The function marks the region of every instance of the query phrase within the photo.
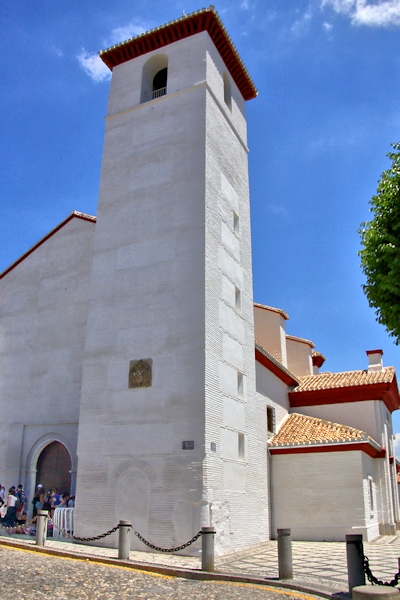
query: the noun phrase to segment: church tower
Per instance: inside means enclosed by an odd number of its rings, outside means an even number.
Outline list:
[[[76,535],[97,535],[122,519],[131,519],[135,530],[153,543],[167,548],[190,539],[204,524],[217,527],[217,552],[221,554],[268,540],[267,466],[264,404],[256,402],[251,250],[245,101],[256,97],[256,89],[216,11],[210,6],[99,53],[112,72],[103,155],[86,336],[79,426]],[[131,547],[146,549],[135,537]]]

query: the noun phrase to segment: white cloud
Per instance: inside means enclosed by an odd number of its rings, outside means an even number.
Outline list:
[[[109,80],[111,76],[111,72],[96,53],[89,53],[84,48],[77,58],[85,73],[91,77],[93,81],[98,82]],[[141,24],[132,23],[123,27],[115,28],[113,29],[107,39],[103,41],[104,48],[112,46],[143,33],[147,29]]]
[[[368,0],[322,0],[321,7],[331,6],[335,12],[349,16],[353,25],[364,25],[374,27],[383,27],[391,25],[400,26],[400,0],[377,0],[375,3]]]
[[[99,82],[107,80],[111,77],[111,72],[97,54],[91,54],[87,52],[83,49],[81,53],[77,57],[80,64],[84,71],[91,77],[93,81]]]
[[[303,14],[301,18],[294,22],[291,29],[292,33],[297,34],[295,35],[300,35],[308,31],[310,22],[313,16],[312,11],[310,5],[309,7],[305,13]]]
[[[244,10],[248,10],[249,8],[249,4],[248,0],[243,0],[240,6],[241,9]]]
[[[332,29],[332,25],[330,23],[326,22],[323,23],[323,28],[328,32]]]
[[[113,29],[105,45],[111,46],[141,34],[147,30],[141,25],[132,23],[126,26]]]

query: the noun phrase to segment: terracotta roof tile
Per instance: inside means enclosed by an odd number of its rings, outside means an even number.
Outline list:
[[[352,371],[336,373],[325,372],[314,375],[310,375],[299,377],[300,385],[291,392],[296,393],[307,391],[342,388],[353,386],[357,386],[381,383],[391,383],[394,377],[395,373],[394,367],[385,367],[382,371],[376,372],[369,372],[366,370]]]
[[[253,303],[254,307],[261,308],[268,311],[278,313],[286,320],[290,319],[289,318],[289,315],[282,309],[260,304],[258,303]]]
[[[286,338],[287,340],[291,340],[297,342],[303,343],[310,346],[312,348],[316,347],[315,346],[313,342],[304,338],[299,337],[287,334],[286,333]]]
[[[291,413],[283,423],[278,433],[271,438],[269,444],[274,447],[287,445],[310,444],[314,444],[330,442],[361,441],[371,441],[375,443],[365,432],[351,427],[296,413]]]

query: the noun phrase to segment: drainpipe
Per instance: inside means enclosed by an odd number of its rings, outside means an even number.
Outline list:
[[[268,465],[268,485],[269,507],[269,512],[270,534],[270,539],[275,539],[274,533],[275,529],[274,520],[273,492],[272,478],[272,455],[267,445]]]

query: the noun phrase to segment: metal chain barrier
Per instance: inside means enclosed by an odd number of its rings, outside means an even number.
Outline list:
[[[59,531],[68,538],[84,542],[95,541],[106,537],[112,534],[118,530],[120,526],[119,524],[113,528],[106,532],[97,536],[89,537],[86,538],[82,537],[75,536],[69,533],[56,525],[49,515],[47,520],[54,526],[52,527]]]
[[[119,524],[113,528],[106,532],[97,536],[89,537],[86,538],[75,536],[64,530],[56,525],[49,515],[47,520],[54,526],[52,527],[59,531],[68,538],[83,542],[87,541],[95,541],[106,537],[117,531],[121,526]],[[145,545],[154,550],[165,553],[170,553],[185,549],[195,542],[202,534],[201,530],[190,540],[184,544],[178,547],[168,548],[164,548],[156,546],[152,544],[143,538],[138,532],[134,531],[134,533]]]
[[[398,585],[400,578],[400,569],[391,581],[389,582],[384,582],[380,580],[374,576],[369,565],[369,561],[368,557],[363,554],[362,548],[362,544],[357,544],[358,550],[359,555],[362,559],[365,573],[369,582],[373,585],[388,586],[395,587]]]
[[[178,547],[168,548],[164,548],[156,546],[152,544],[143,538],[138,532],[134,531],[134,533],[145,545],[154,550],[165,553],[170,553],[185,549],[196,541],[202,534],[201,530],[190,540],[184,544]]]

